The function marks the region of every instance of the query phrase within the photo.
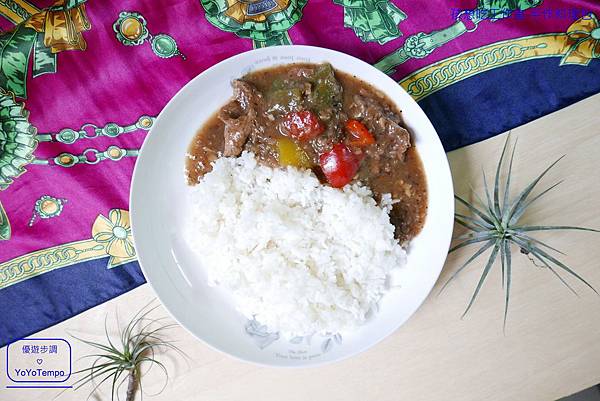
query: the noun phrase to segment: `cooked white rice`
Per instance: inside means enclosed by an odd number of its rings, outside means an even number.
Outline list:
[[[385,196],[381,206],[377,205],[367,187],[357,185],[347,186],[341,190],[322,185],[310,171],[275,169],[257,164],[253,154],[245,152],[238,158],[219,158],[211,171],[192,189],[191,200],[193,205],[186,228],[185,238],[192,249],[199,254],[212,285],[222,286],[231,292],[239,311],[287,337],[317,333],[335,333],[355,328],[363,323],[386,289],[386,279],[390,270],[405,264],[405,253],[394,238],[394,228],[389,219],[392,198]]]

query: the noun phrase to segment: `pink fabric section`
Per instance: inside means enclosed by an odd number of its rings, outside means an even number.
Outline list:
[[[31,113],[30,119],[40,133],[57,132],[64,128],[78,129],[83,123],[93,123],[101,127],[111,121],[123,125],[133,124],[142,114],[156,116],[172,96],[192,78],[210,66],[235,54],[252,49],[252,42],[220,30],[207,22],[199,0],[148,1],[143,2],[130,0],[114,2],[90,0],[86,6],[92,29],[83,33],[89,47],[84,51],[66,51],[58,54],[58,72],[28,79],[26,107]],[[117,162],[105,161],[93,166],[79,165],[69,168],[33,165],[6,190],[0,193],[0,200],[8,214],[12,229],[11,241],[0,242],[0,262],[40,249],[91,237],[91,227],[98,214],[107,215],[110,208],[128,209],[128,195],[135,158],[127,158]],[[331,0],[309,0],[304,10],[304,18],[289,31],[293,43],[322,46],[351,54],[372,63],[399,48],[409,35],[441,29],[454,23],[451,8],[475,8],[476,1],[440,0],[421,1],[393,0],[409,17],[399,25],[404,36],[383,45],[361,42],[351,30],[343,27],[343,7],[333,4]],[[411,60],[398,67],[396,79],[420,68],[464,51],[502,40],[547,32],[563,32],[570,22],[566,19],[528,16],[523,20],[512,18],[495,22],[483,21],[476,32],[469,33],[435,51],[428,58]],[[131,47],[124,46],[115,37],[112,24],[123,10],[140,12],[146,19],[151,34],[166,33],[175,39],[179,48],[188,58],[161,59],[152,52],[149,44]],[[80,154],[89,147],[103,151],[112,144],[129,149],[139,149],[146,133],[139,131],[112,138],[83,139],[72,145],[57,143],[41,143],[35,153],[37,158],[44,159],[66,152]],[[68,200],[61,215],[54,219],[40,220],[32,227],[27,226],[36,200],[45,194]],[[547,0],[537,9],[558,8],[598,8],[591,1],[579,0],[565,1]]]

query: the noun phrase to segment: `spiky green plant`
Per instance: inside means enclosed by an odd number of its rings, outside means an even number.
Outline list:
[[[173,350],[183,355],[183,352],[170,341],[164,339],[164,331],[176,327],[176,324],[162,324],[163,318],[153,319],[148,315],[159,306],[151,307],[150,303],[137,312],[127,325],[119,334],[119,341],[113,341],[108,333],[107,324],[107,319],[105,319],[105,330],[106,340],[104,344],[83,339],[73,336],[78,340],[97,349],[99,353],[84,356],[83,358],[96,358],[90,367],[74,372],[74,374],[84,374],[74,383],[73,388],[76,390],[91,382],[94,386],[88,397],[88,400],[103,382],[111,380],[111,399],[119,398],[118,391],[127,379],[126,401],[134,400],[138,387],[143,394],[141,365],[148,362],[148,372],[154,364],[161,368],[165,376],[165,383],[160,392],[163,391],[168,381],[168,372],[164,364],[156,359],[156,351],[160,349],[165,350]]]
[[[483,174],[485,202],[475,193],[477,202],[471,203],[460,197],[455,195],[455,199],[470,211],[471,215],[455,213],[455,221],[470,231],[453,239],[458,243],[450,249],[449,253],[473,244],[483,243],[480,248],[461,265],[444,284],[440,292],[462,271],[487,250],[492,249],[474,292],[462,316],[466,315],[472,306],[499,254],[501,263],[502,283],[505,290],[504,327],[507,318],[512,276],[512,267],[511,246],[516,245],[524,255],[528,255],[533,262],[537,260],[538,266],[545,267],[569,289],[576,293],[558,272],[561,271],[576,278],[598,294],[591,284],[550,253],[552,252],[563,253],[549,245],[531,236],[530,232],[565,230],[578,230],[596,232],[600,231],[595,229],[571,226],[524,225],[518,223],[530,205],[558,186],[562,181],[551,186],[535,196],[531,197],[532,191],[549,170],[557,164],[564,156],[551,163],[540,175],[521,191],[515,199],[510,200],[510,185],[516,142],[512,150],[504,187],[501,194],[500,178],[510,141],[510,135],[508,135],[497,166],[492,195],[489,190],[485,173]]]

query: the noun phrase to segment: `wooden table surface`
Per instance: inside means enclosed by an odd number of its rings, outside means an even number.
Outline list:
[[[453,254],[448,260],[433,292],[412,318],[394,334],[370,350],[348,360],[319,368],[289,369],[264,368],[237,361],[207,347],[179,327],[171,333],[190,360],[165,354],[163,358],[170,371],[170,381],[162,393],[147,399],[160,400],[358,401],[483,400],[555,400],[600,382],[600,297],[579,283],[571,280],[580,297],[573,296],[549,271],[535,266],[514,248],[512,296],[506,333],[502,332],[503,296],[498,265],[491,273],[475,305],[465,319],[459,319],[479,278],[483,260],[467,270],[440,296],[436,295],[441,283],[468,257],[470,250]],[[547,185],[563,179],[564,183],[544,201],[537,203],[526,217],[526,221],[544,224],[564,224],[600,227],[600,174],[597,167],[600,154],[600,94],[512,131],[519,144],[515,160],[514,188],[525,186],[548,164],[563,154],[567,155],[542,183]],[[39,333],[33,337],[69,337],[70,334],[94,340],[102,340],[105,314],[112,323],[117,312],[122,323],[155,295],[147,284],[139,288]],[[505,136],[501,136],[448,153],[457,194],[470,197],[469,182],[477,192],[481,190],[481,168],[492,176]],[[564,231],[540,236],[568,254],[562,259],[600,290],[600,234]],[[59,394],[56,389],[40,390],[6,389],[6,374],[0,374],[0,400],[15,401],[51,400]],[[145,390],[151,394],[161,389],[163,379],[157,368],[145,375]],[[77,391],[67,390],[59,396],[58,400],[84,400],[90,390],[89,385]],[[72,338],[74,360],[91,350]],[[90,399],[110,400],[109,385]],[[5,368],[5,346],[0,352],[1,366]],[[84,362],[74,361],[74,369],[85,367]],[[155,315],[167,315],[161,306]],[[109,326],[110,332],[116,334],[116,327]]]

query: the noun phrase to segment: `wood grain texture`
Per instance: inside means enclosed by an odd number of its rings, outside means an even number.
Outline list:
[[[175,329],[173,336],[189,356],[189,361],[165,355],[167,366],[171,367],[171,380],[162,394],[148,399],[163,400],[357,401],[506,400],[548,401],[570,394],[600,382],[600,297],[579,283],[569,280],[581,296],[575,297],[547,270],[536,267],[523,255],[513,248],[513,288],[506,335],[502,331],[503,301],[499,265],[493,270],[469,315],[464,320],[459,319],[479,278],[482,261],[467,270],[438,297],[438,288],[469,254],[469,250],[458,252],[449,258],[435,289],[415,315],[393,335],[367,352],[342,362],[318,368],[282,370],[258,367],[234,360],[203,345],[183,329]],[[512,131],[518,140],[513,188],[521,188],[552,161],[564,154],[568,155],[544,180],[540,189],[564,178],[561,187],[531,209],[525,220],[532,223],[581,225],[600,228],[600,174],[597,167],[600,147],[600,94]],[[133,291],[37,334],[37,337],[69,337],[69,333],[96,340],[102,340],[104,319],[107,313],[124,321],[155,295],[147,284]],[[481,191],[481,168],[492,176],[505,136],[501,136],[449,153],[456,193],[470,198],[469,182],[476,191]],[[600,233],[560,232],[538,236],[567,253],[563,260],[600,290]],[[18,401],[51,400],[58,392],[54,390],[6,390],[7,380],[3,373],[0,377],[0,399]],[[144,389],[149,393],[157,392],[162,384],[158,368],[145,375]],[[67,390],[57,400],[83,400],[87,395],[87,387],[75,392]],[[72,339],[74,357],[83,356],[89,349]],[[110,400],[109,388],[102,386],[102,392],[90,399]],[[4,366],[6,348],[2,348],[0,358]],[[74,364],[75,368],[85,367],[81,361]],[[167,315],[161,306],[157,314]]]

